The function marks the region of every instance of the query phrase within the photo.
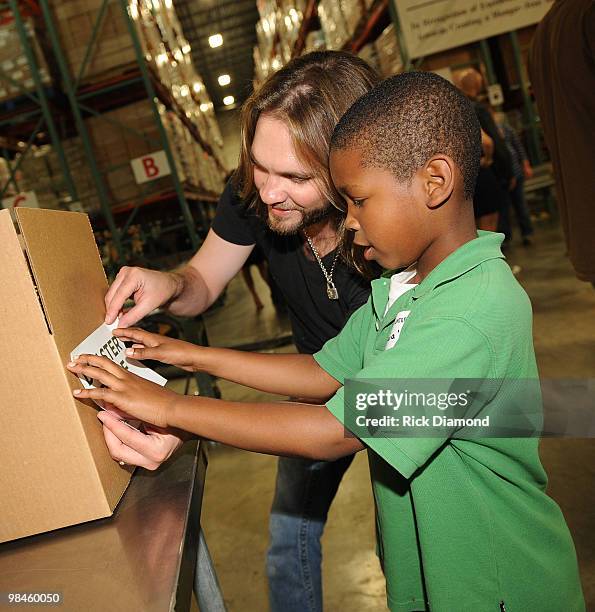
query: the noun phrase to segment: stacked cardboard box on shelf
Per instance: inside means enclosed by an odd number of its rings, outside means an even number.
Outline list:
[[[347,42],[353,38],[357,28],[366,12],[366,6],[359,0],[342,0],[338,2],[331,0],[320,0],[318,7],[318,13],[323,32],[325,36],[327,49],[341,49]]]
[[[383,31],[375,42],[375,46],[378,62],[380,72],[383,77],[387,77],[398,73],[403,70],[403,66],[401,54],[397,39],[397,35],[393,23]]]
[[[62,172],[57,154],[49,144],[39,147],[33,147],[25,153],[20,165],[19,176],[19,191],[34,191],[41,208],[56,209],[67,207],[71,197],[64,184]],[[99,202],[90,170],[85,158],[81,138],[70,138],[62,141],[62,146],[67,163],[80,200],[85,209],[91,211],[99,208]]]
[[[181,113],[195,126],[204,142],[208,145],[217,159],[222,161],[222,138],[214,114],[212,103],[207,93],[202,79],[195,69],[191,56],[191,46],[185,38],[172,2],[152,2],[152,0],[132,0],[130,4],[130,13],[136,26],[145,58],[160,82],[169,90]]]
[[[136,61],[135,51],[126,21],[126,17],[118,1],[108,3],[101,21],[98,26],[96,24],[103,0],[51,0],[50,4],[53,11],[55,25],[59,35],[63,52],[71,74],[76,77],[85,58],[94,27],[98,27],[94,46],[82,78],[83,83],[123,72]]]
[[[192,130],[221,164],[223,143],[211,103],[201,78],[193,67],[190,45],[183,35],[172,1],[132,0],[128,4],[128,10],[136,29],[143,54],[155,77],[168,92],[174,110],[190,125],[182,128],[190,134],[182,134],[179,129],[172,129],[172,121],[166,121],[171,138],[171,148],[177,156],[178,144],[173,139],[186,143]],[[81,83],[97,83],[108,77],[138,69],[137,59],[127,22],[127,18],[118,1],[108,2],[101,20],[99,18],[103,0],[52,0],[52,7],[63,50],[73,78],[79,74],[81,64],[87,52],[89,61],[81,79]],[[141,190],[131,181],[132,171],[127,164],[132,159],[161,148],[155,117],[148,103],[137,103],[108,113],[107,118],[144,133],[158,143],[147,147],[148,140],[136,139],[116,127],[106,131],[101,117],[89,119],[87,123],[96,151],[100,168],[121,164],[122,168],[107,173],[109,191],[114,203],[139,197]],[[176,164],[182,181],[194,175],[194,183],[208,183],[218,192],[223,185],[222,178],[225,170],[220,167],[214,178],[210,176],[199,180],[195,168],[187,170],[179,159]],[[88,46],[94,26],[98,28],[96,43],[88,53]],[[151,186],[151,190],[159,190],[169,179],[164,179]]]
[[[372,67],[381,75],[381,70],[376,45],[374,42],[364,45],[358,53],[358,56],[368,63]]]
[[[362,20],[363,16],[367,13],[366,8],[362,0],[341,0],[339,4],[345,25],[349,38],[353,38],[354,35],[358,27]]]
[[[256,25],[256,30],[258,43],[254,50],[255,78],[256,85],[260,84],[270,74],[279,69],[291,59],[303,19],[307,3],[303,0],[257,0],[257,6],[260,18]]]
[[[23,95],[24,91],[31,92],[35,90],[35,85],[29,64],[14,22],[0,24],[0,71],[7,76],[10,80],[0,77],[0,102]],[[35,57],[42,83],[49,84],[51,79],[46,61],[35,35],[32,20],[26,20],[24,26]]]
[[[256,26],[258,44],[254,49],[255,85],[259,85],[268,75],[277,70],[291,59],[306,9],[306,2],[302,0],[259,0],[257,3],[260,19]],[[367,10],[367,4],[362,0],[320,0],[317,5],[318,16],[321,26],[321,30],[308,33],[304,47],[303,53],[323,49],[341,49],[352,39]]]

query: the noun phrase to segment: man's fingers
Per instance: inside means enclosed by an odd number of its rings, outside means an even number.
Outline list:
[[[135,324],[144,317],[155,309],[155,305],[150,305],[139,303],[126,312],[119,320],[119,326],[122,328],[126,328]]]
[[[104,436],[112,458],[151,469],[156,469],[162,461],[160,457],[160,450],[154,436],[149,435],[133,430],[116,417],[106,412],[99,412],[98,417],[104,426]]]
[[[108,425],[104,422],[103,430],[105,442],[111,457],[116,461],[122,461],[127,464],[146,468],[152,470],[156,469],[159,464],[130,447],[121,441],[110,429]],[[130,431],[132,431],[124,425],[121,425]],[[139,433],[138,435],[144,435]]]
[[[122,309],[124,302],[138,290],[138,283],[131,277],[130,268],[124,267],[119,272],[105,296],[106,312],[105,322],[109,324],[113,323]]]

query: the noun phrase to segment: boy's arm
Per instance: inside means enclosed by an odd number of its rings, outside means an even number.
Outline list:
[[[324,401],[336,392],[340,384],[320,367],[311,355],[297,354],[264,354],[217,348],[198,346],[135,328],[114,330],[114,335],[122,340],[134,342],[133,347],[126,351],[127,356],[139,360],[150,359],[177,366],[188,371],[204,371],[221,378],[265,392],[295,397],[307,398],[316,401]]]
[[[292,456],[301,456],[314,459],[332,460],[359,451],[364,447],[357,439],[346,436],[344,428],[327,410],[325,406],[289,402],[263,403],[243,403],[180,395],[135,375],[106,358],[93,355],[83,355],[78,358],[75,365],[69,365],[69,369],[79,375],[87,376],[102,384],[102,388],[75,390],[74,395],[81,399],[101,400],[132,417],[162,428],[178,428],[212,440],[256,452]],[[102,412],[97,417],[104,422],[115,417]]]
[[[268,454],[331,461],[362,450],[365,446],[354,436],[346,436],[344,427],[324,406],[289,402],[265,403],[243,403],[179,395],[176,401],[167,412],[167,423],[201,437],[246,450]],[[97,417],[106,425],[118,418],[103,411]],[[127,428],[130,433],[124,433],[132,438],[135,432]]]

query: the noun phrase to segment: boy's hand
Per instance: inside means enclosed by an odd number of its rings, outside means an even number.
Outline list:
[[[187,342],[152,333],[136,328],[123,329],[119,328],[113,331],[113,335],[124,341],[133,341],[133,347],[126,350],[126,356],[139,360],[149,359],[172,365],[187,371],[196,371],[198,367],[198,356],[202,348]]]
[[[98,418],[103,424],[103,431],[106,445],[112,458],[116,461],[121,461],[129,465],[139,466],[151,470],[155,470],[164,462],[169,459],[172,455],[190,436],[174,428],[166,429],[147,424],[143,425],[144,433],[134,430],[121,421],[120,415],[108,410],[98,413]]]
[[[67,365],[69,370],[79,376],[85,376],[102,384],[103,388],[87,389],[77,389],[72,392],[78,399],[91,399],[109,403],[132,417],[163,428],[168,427],[168,415],[181,396],[152,382],[139,377],[124,369],[107,358],[94,355],[82,355]]]

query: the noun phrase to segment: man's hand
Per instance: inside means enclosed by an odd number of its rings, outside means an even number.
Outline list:
[[[180,274],[160,272],[136,267],[123,267],[119,272],[116,278],[105,296],[106,312],[106,324],[112,324],[120,313],[126,300],[132,296],[136,305],[120,317],[119,327],[127,327],[136,323],[152,311],[175,298],[182,290],[183,278]]]
[[[168,415],[174,408],[175,404],[182,399],[179,395],[152,382],[137,376],[126,370],[105,357],[94,355],[81,355],[75,361],[68,364],[67,368],[78,376],[84,376],[99,382],[104,387],[92,389],[77,389],[72,392],[78,399],[91,399],[109,403],[132,417],[153,425],[164,428],[168,427]]]
[[[103,424],[103,430],[105,441],[111,456],[115,461],[122,461],[126,464],[143,467],[149,470],[155,470],[164,462],[170,458],[190,435],[173,428],[161,428],[147,424],[143,425],[144,433],[135,430],[126,425],[117,414],[108,410],[98,413],[98,418]]]
[[[133,341],[132,348],[126,349],[126,356],[139,360],[149,359],[172,365],[187,371],[197,371],[199,367],[199,354],[206,349],[187,342],[152,333],[136,328],[118,329],[114,330],[113,335],[124,341]]]

